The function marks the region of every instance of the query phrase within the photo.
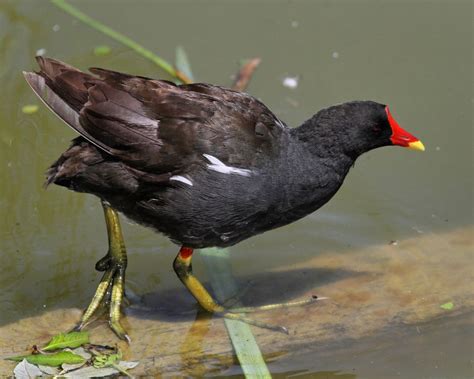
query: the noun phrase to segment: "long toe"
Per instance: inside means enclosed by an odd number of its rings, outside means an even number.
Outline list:
[[[128,343],[130,344],[131,343],[131,339],[119,321],[114,321],[110,320],[109,323],[110,326],[113,331],[120,339],[124,340]]]

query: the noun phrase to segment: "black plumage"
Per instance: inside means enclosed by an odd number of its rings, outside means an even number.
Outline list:
[[[81,192],[91,193],[108,202],[131,219],[163,233],[176,242],[192,248],[229,246],[254,235],[292,222],[318,209],[336,193],[358,155],[375,148],[392,144],[394,131],[385,105],[369,101],[355,101],[324,109],[297,128],[288,128],[262,103],[250,95],[207,84],[176,85],[170,82],[95,68],[89,70],[96,75],[87,74],[56,60],[37,57],[41,70],[37,73],[25,73],[26,79],[35,91],[55,113],[80,134],[47,172],[47,181]]]

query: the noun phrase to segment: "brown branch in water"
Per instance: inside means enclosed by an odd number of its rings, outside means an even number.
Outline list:
[[[241,67],[233,84],[232,89],[239,91],[244,91],[247,87],[252,77],[254,72],[262,60],[259,58],[252,58]]]

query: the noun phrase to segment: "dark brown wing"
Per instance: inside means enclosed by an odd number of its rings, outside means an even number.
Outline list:
[[[59,61],[38,57],[38,62],[41,68],[39,73],[25,73],[25,77],[35,91],[55,113],[91,143],[134,168],[154,173],[185,171],[187,166],[203,159],[202,154],[212,155],[227,164],[239,167],[254,167],[264,159],[278,153],[280,135],[286,128],[263,104],[251,96],[220,87],[204,84],[194,84],[177,86],[172,83],[95,68],[91,70],[97,77],[80,71]]]

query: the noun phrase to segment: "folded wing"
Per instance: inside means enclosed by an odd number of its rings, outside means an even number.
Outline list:
[[[278,154],[280,134],[286,127],[260,102],[249,95],[206,84],[176,85],[168,81],[156,80],[95,68],[89,70],[97,76],[82,72],[62,62],[42,57],[37,58],[41,70],[37,73],[25,73],[25,78],[36,93],[58,116],[88,141],[107,153],[135,169],[154,174],[185,172],[187,167],[204,158],[204,154],[214,156],[226,164],[238,167],[255,167],[261,163],[260,157]]]

